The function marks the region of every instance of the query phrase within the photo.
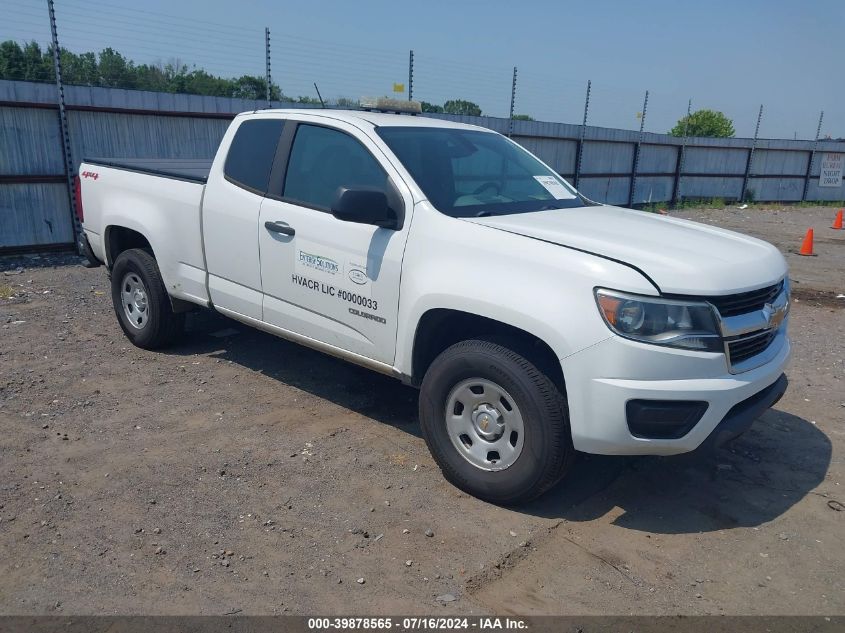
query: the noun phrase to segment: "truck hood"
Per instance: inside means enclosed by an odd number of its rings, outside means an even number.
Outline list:
[[[478,218],[465,218],[470,222],[598,255],[635,267],[651,279],[662,293],[712,296],[736,293],[758,288],[778,282],[787,272],[785,260],[775,247],[763,241],[741,234],[694,222],[611,206],[593,206],[573,209],[563,209]],[[601,281],[612,287],[613,280]]]

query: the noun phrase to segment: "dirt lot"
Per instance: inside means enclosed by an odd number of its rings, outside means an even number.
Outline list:
[[[445,483],[427,452],[416,422],[416,392],[388,379],[209,314],[192,316],[184,343],[163,354],[130,347],[114,321],[104,269],[84,270],[71,257],[47,256],[0,259],[0,481],[0,614],[448,613],[589,614],[845,614],[843,473],[845,402],[845,302],[834,297],[845,290],[845,238],[824,229],[834,217],[831,209],[686,211],[683,215],[765,236],[786,251],[797,248],[806,227],[816,226],[816,258],[789,257],[797,283],[791,328],[795,350],[787,396],[727,450],[672,458],[584,458],[561,486],[527,508],[503,509],[470,498]]]

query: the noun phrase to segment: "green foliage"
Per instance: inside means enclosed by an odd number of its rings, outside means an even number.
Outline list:
[[[99,85],[106,87],[123,88],[135,88],[136,84],[137,76],[134,65],[131,61],[127,61],[120,53],[110,48],[106,48],[100,53],[97,67],[99,78]],[[69,79],[65,79],[69,84]]]
[[[90,52],[77,54],[62,48],[61,57],[64,84],[93,86],[262,100],[266,97],[266,81],[263,77],[246,75],[236,78],[223,78],[175,60],[153,64],[138,64],[112,48],[106,48],[98,53]],[[52,48],[42,51],[38,43],[32,41],[22,46],[11,40],[0,42],[0,79],[46,82],[55,80]],[[482,114],[481,107],[471,101],[455,99],[440,105],[422,102],[422,111],[429,113],[444,113],[478,116]],[[271,84],[271,100],[296,102],[301,104],[320,105],[320,100],[312,96],[289,97],[284,95],[278,85]],[[358,100],[340,96],[335,102],[338,107],[358,107]],[[514,115],[516,120],[534,120],[528,115]]]
[[[113,49],[107,48],[98,53],[88,52],[77,54],[62,48],[61,57],[64,82],[69,85],[95,86],[252,99],[264,99],[266,95],[266,80],[262,77],[246,75],[233,79],[218,77],[200,69],[192,69],[177,60],[164,64],[137,64]],[[34,41],[21,46],[16,42],[10,40],[0,43],[0,79],[32,81],[55,81],[51,47],[45,52]],[[274,83],[271,87],[271,100],[288,100]]]
[[[322,104],[318,98],[309,96],[300,96],[296,99],[296,103],[319,106]]]
[[[93,52],[88,52],[77,55],[73,54],[66,50],[61,50],[61,57],[63,76],[75,79],[72,83],[84,85],[98,85],[98,80],[99,74],[97,57]],[[52,65],[49,66],[50,77],[52,80]]]
[[[525,114],[516,114],[513,116],[513,120],[533,121],[535,120],[531,115]]]
[[[342,108],[350,108],[359,106],[359,101],[348,97],[338,97],[335,102],[335,106]]]
[[[482,111],[480,106],[470,101],[456,99],[458,100],[449,100],[444,103],[443,108],[443,112],[450,114],[476,116],[482,116]]]
[[[674,205],[670,201],[654,202],[643,205],[642,210],[657,213],[668,210],[700,209],[701,208],[724,209],[728,206],[725,199],[720,197],[712,198],[687,198],[680,200]]]
[[[427,113],[443,113],[443,107],[439,105],[429,103],[425,101],[421,101],[421,106],[422,112]]]
[[[845,206],[845,200],[835,201],[787,201],[763,203],[759,202],[732,200],[728,202],[721,198],[692,198],[684,199],[673,205],[669,201],[648,203],[639,208],[645,211],[656,213],[667,210],[716,209],[724,209],[732,205],[748,204],[748,209],[761,210],[771,210],[775,208],[792,208],[821,207],[838,209]]]
[[[831,207],[837,209],[845,207],[845,200],[822,200],[820,201],[806,201],[794,203],[796,205],[804,207]],[[793,204],[791,203],[780,203],[783,204]]]
[[[30,42],[22,48],[14,41],[5,41],[0,44],[0,78],[13,78],[28,81],[48,81],[53,77],[52,60],[48,54],[42,52],[40,46],[34,42]]]
[[[481,116],[482,112],[481,107],[470,101],[458,99],[446,101],[442,106],[423,101],[421,103],[422,112],[427,113],[444,113],[462,115]]]
[[[732,121],[721,112],[708,109],[702,109],[681,118],[669,132],[670,135],[677,137],[733,137],[735,133]]]
[[[424,101],[421,102],[421,108],[423,113],[444,113],[462,115],[481,116],[482,112],[481,107],[470,101],[458,99],[446,101],[442,106]]]

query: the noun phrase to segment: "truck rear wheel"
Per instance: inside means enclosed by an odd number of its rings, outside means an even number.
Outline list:
[[[148,251],[141,249],[128,249],[117,257],[111,272],[112,299],[117,318],[126,336],[134,345],[146,349],[157,349],[171,344],[181,332],[184,324],[184,314],[175,314],[173,310],[155,259]]]
[[[462,490],[482,499],[504,505],[523,503],[544,493],[561,479],[574,459],[565,397],[550,379],[527,359],[503,345],[481,340],[467,340],[449,347],[434,360],[423,379],[419,403],[422,432],[428,447],[447,480]]]

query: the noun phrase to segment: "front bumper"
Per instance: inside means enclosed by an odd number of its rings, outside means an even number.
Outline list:
[[[785,326],[771,344],[772,357],[767,363],[752,370],[736,374],[730,373],[724,354],[695,352],[640,343],[615,336],[561,360],[566,383],[573,443],[577,450],[589,453],[616,455],[670,455],[692,451],[709,439],[718,443],[735,436],[748,428],[754,420],[779,399],[786,387],[786,379],[783,373],[791,352]],[[628,402],[636,400],[707,402],[706,411],[688,432],[676,439],[655,439],[634,436],[629,429],[626,409]]]
[[[776,404],[784,394],[788,386],[788,381],[785,374],[781,374],[776,382],[756,394],[734,406],[717,426],[704,443],[719,446],[738,437],[748,430],[756,419],[760,417],[764,412]]]

